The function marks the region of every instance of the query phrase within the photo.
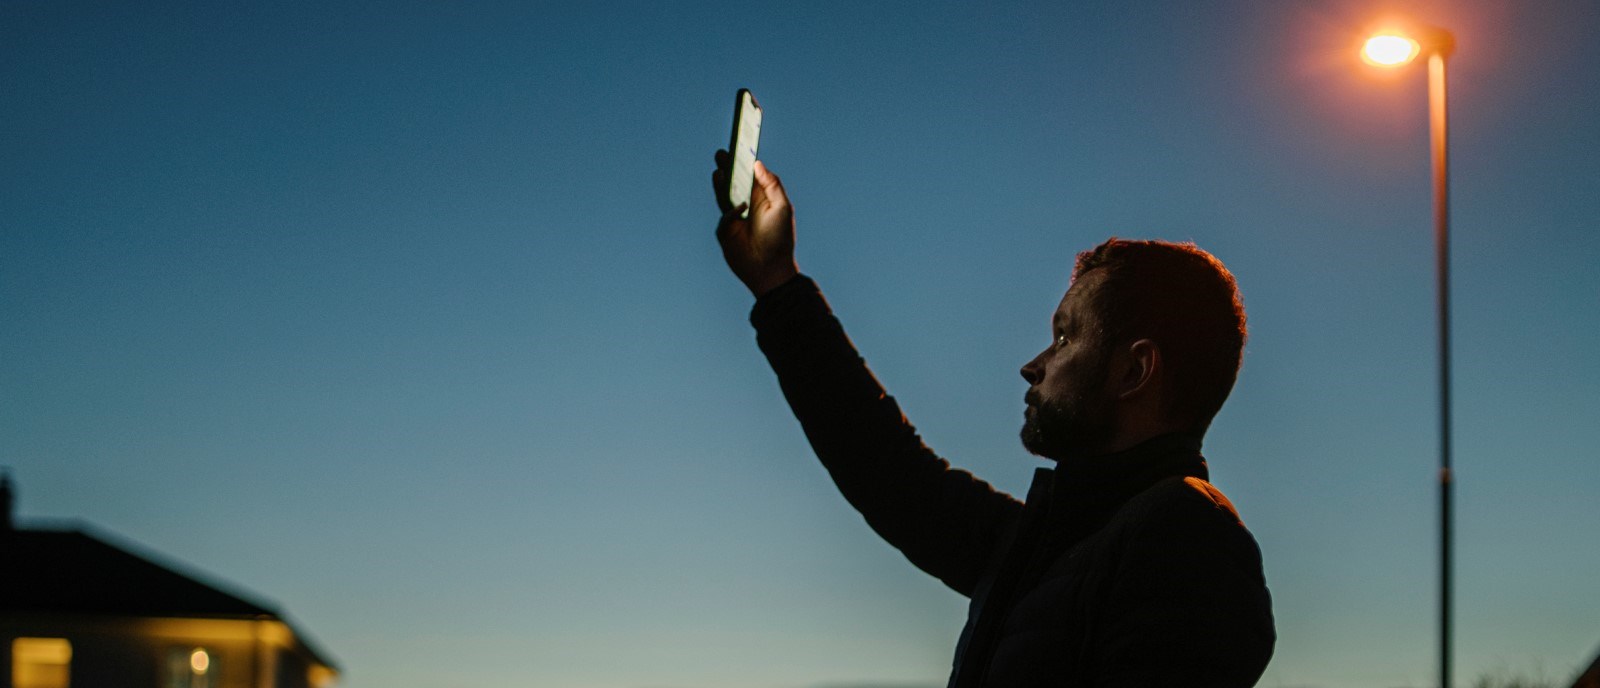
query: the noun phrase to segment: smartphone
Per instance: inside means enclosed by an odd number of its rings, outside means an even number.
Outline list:
[[[762,110],[752,93],[747,89],[740,89],[737,94],[730,145],[728,149],[733,157],[731,173],[728,178],[727,196],[732,207],[750,203],[753,184],[753,167],[756,160],[762,119]],[[748,218],[750,210],[747,206],[741,217]]]

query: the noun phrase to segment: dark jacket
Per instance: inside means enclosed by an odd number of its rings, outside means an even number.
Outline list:
[[[751,313],[760,343],[811,445],[847,500],[863,514],[870,526],[920,568],[971,599],[967,624],[960,637],[949,684],[953,688],[985,686],[1252,686],[1271,657],[1275,636],[1258,547],[1227,499],[1209,484],[1197,437],[1167,435],[1114,455],[1084,458],[1037,470],[1025,504],[945,462],[927,448],[856,352],[813,281],[802,275],[761,297]]]

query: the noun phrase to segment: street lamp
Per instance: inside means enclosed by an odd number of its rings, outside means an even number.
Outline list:
[[[1454,37],[1448,32],[1434,27],[1411,33],[1381,32],[1370,37],[1363,46],[1361,54],[1364,61],[1378,67],[1401,67],[1422,53],[1427,53],[1429,65],[1429,91],[1437,290],[1440,417],[1440,636],[1440,688],[1451,687],[1452,611],[1452,504],[1450,358],[1449,295],[1449,265],[1448,148],[1446,62],[1454,47]]]

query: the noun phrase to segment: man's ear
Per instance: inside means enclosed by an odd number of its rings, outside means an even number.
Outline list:
[[[1140,339],[1128,345],[1123,351],[1124,365],[1120,367],[1120,377],[1115,382],[1118,399],[1129,400],[1139,395],[1154,392],[1160,375],[1164,373],[1163,363],[1159,346],[1151,339]]]

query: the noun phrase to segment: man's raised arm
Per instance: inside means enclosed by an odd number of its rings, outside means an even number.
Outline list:
[[[981,570],[994,553],[1005,530],[1020,511],[1021,504],[965,471],[953,469],[925,446],[896,404],[866,367],[812,280],[800,274],[794,258],[794,213],[779,179],[757,161],[749,218],[727,202],[723,175],[728,166],[727,153],[719,151],[713,181],[722,215],[716,234],[729,267],[758,299],[751,316],[759,344],[779,378],[780,386],[816,453],[844,495],[876,531],[918,566],[962,594],[970,595]]]

